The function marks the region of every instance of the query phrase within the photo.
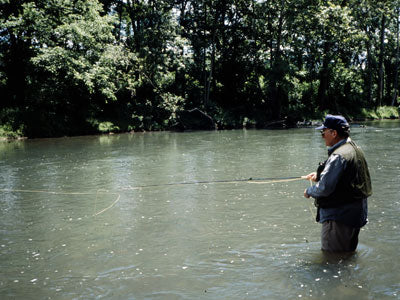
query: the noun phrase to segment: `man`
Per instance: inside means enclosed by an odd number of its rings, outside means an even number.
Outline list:
[[[307,188],[304,192],[305,198],[314,197],[317,208],[317,222],[322,223],[321,238],[321,247],[323,251],[338,252],[350,252],[355,251],[358,243],[358,237],[360,230],[367,222],[367,199],[372,193],[370,176],[366,160],[362,151],[349,137],[349,124],[343,116],[327,115],[322,126],[318,127],[328,149],[328,159],[318,167],[317,171],[305,176],[309,180],[317,182],[314,186]]]

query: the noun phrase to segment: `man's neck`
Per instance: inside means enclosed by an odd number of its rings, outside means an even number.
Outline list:
[[[339,139],[335,139],[336,143],[335,143],[331,146],[328,148],[328,153],[329,155],[337,148],[341,145],[345,143],[347,140],[347,138],[341,138]]]

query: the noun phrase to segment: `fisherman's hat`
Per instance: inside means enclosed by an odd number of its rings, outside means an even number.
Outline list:
[[[349,130],[349,124],[345,118],[343,116],[339,115],[334,115],[328,114],[325,119],[324,123],[320,126],[315,129],[318,130],[327,129],[325,128],[336,130],[341,132],[345,132]]]

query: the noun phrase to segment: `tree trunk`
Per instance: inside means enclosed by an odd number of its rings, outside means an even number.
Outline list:
[[[204,18],[203,37],[203,74],[204,78],[203,97],[203,104],[206,108],[208,106],[207,91],[208,82],[207,65],[206,67],[207,61],[207,45],[208,47],[206,36],[206,32],[205,28],[207,24],[207,8],[205,3],[204,2],[206,1],[203,1],[204,7]]]
[[[215,36],[216,32],[215,31],[215,26],[213,29],[214,32],[212,34],[212,45],[211,60],[210,71],[208,77],[206,89],[205,107],[207,107],[209,104],[210,92],[211,87],[211,83],[213,79],[213,72],[215,61]]]
[[[123,6],[123,0],[119,0],[121,1],[118,1],[118,9],[119,19],[118,30],[117,37],[116,37],[118,42],[120,43],[121,41],[122,22]]]
[[[141,48],[141,16],[139,15],[137,7],[139,7],[140,3],[135,0],[127,0],[126,4],[127,4],[129,11],[128,13],[130,18],[133,32],[134,48],[136,52],[139,52]]]
[[[371,38],[368,29],[367,30],[367,37],[368,35],[366,48],[367,52],[367,62],[366,73],[367,71],[366,78],[366,86],[365,88],[367,96],[367,103],[372,106],[373,100],[372,86],[373,74],[373,65],[371,51],[371,44],[370,42]]]
[[[330,42],[325,41],[324,46],[324,54],[323,61],[321,69],[319,73],[319,78],[320,82],[318,90],[317,101],[319,109],[323,110],[327,108],[327,101],[329,78],[330,77],[329,72],[330,52],[331,46]]]
[[[186,0],[185,0],[181,2],[180,11],[179,25],[182,26],[184,26],[185,15],[187,2]]]
[[[384,49],[385,29],[386,17],[383,13],[381,23],[380,42],[380,46],[379,61],[378,65],[379,69],[378,76],[378,94],[377,105],[380,106],[382,105],[383,96],[384,82],[384,68],[383,64],[384,60]]]
[[[282,69],[281,63],[282,64],[281,58],[282,54],[280,49],[282,41],[283,24],[284,18],[284,9],[285,1],[283,0],[281,2],[281,9],[279,15],[277,35],[276,46],[275,51],[270,51],[274,53],[273,57],[272,69],[272,73],[270,87],[271,107],[272,119],[279,120],[281,117],[281,109],[282,111],[281,102],[281,96],[279,90],[279,85],[282,80],[282,72],[281,67]]]
[[[400,13],[400,8],[397,8],[397,22],[396,31],[397,29],[396,38],[396,59],[394,76],[393,95],[392,97],[391,106],[394,106],[397,101],[398,93],[398,79],[399,59],[399,31],[400,19],[399,21]]]
[[[7,81],[7,88],[9,93],[4,102],[4,107],[24,107],[25,99],[25,94],[27,83],[27,61],[29,57],[28,51],[29,45],[27,45],[17,36],[13,34],[10,34],[10,46],[9,53],[5,54],[6,60],[5,67],[4,67],[6,75]]]

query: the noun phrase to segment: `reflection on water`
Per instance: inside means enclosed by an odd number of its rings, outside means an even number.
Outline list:
[[[312,129],[268,131],[238,131],[175,133],[146,133],[23,141],[0,144],[0,207],[0,298],[47,298],[74,299],[79,298],[132,299],[152,298],[169,299],[217,298],[228,299],[398,299],[400,289],[397,256],[400,241],[398,230],[400,168],[397,146],[400,129],[399,122],[352,127],[352,138],[365,150],[373,181],[374,194],[369,201],[369,224],[361,230],[359,249],[353,254],[345,256],[330,255],[320,251],[320,225],[314,222],[312,201],[303,198],[303,190],[309,183],[301,181],[258,184],[244,182],[153,187],[136,189],[131,187],[176,182],[221,180],[257,177],[282,177],[299,176],[313,171],[317,163],[325,158],[325,148],[319,134]],[[119,195],[119,201],[103,213],[93,216],[113,204]]]

